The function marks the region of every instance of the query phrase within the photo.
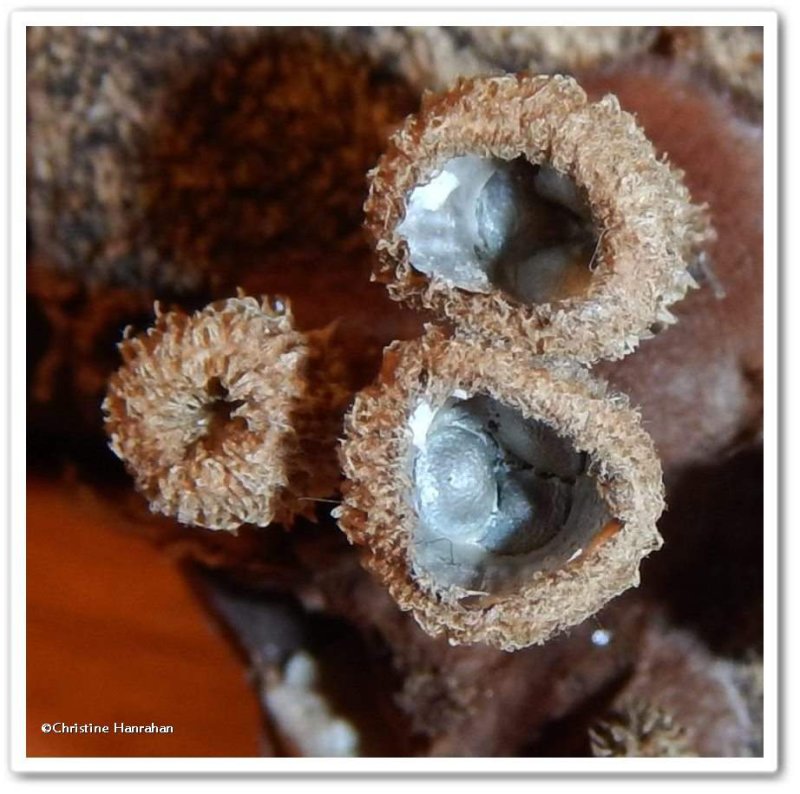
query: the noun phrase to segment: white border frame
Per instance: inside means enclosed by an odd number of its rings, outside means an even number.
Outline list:
[[[26,161],[25,30],[27,25],[113,25],[306,25],[312,8],[314,23],[320,26],[372,24],[545,25],[559,24],[612,25],[751,25],[764,27],[764,210],[765,328],[764,429],[765,459],[764,524],[764,575],[765,757],[756,759],[728,759],[392,758],[388,759],[260,758],[30,758],[26,757],[25,614],[26,577],[25,534],[25,465],[10,465],[11,667],[10,758],[12,771],[31,773],[210,773],[241,774],[264,773],[404,773],[487,774],[556,773],[600,775],[627,773],[768,773],[778,770],[777,702],[778,662],[778,583],[775,575],[778,559],[778,284],[778,130],[778,18],[776,12],[590,11],[532,12],[518,9],[512,10],[376,10],[359,1],[351,3],[352,10],[320,10],[318,5],[303,9],[256,11],[185,10],[181,11],[131,10],[110,11],[98,9],[99,2],[88,0],[84,10],[18,11],[10,14],[9,107],[10,312],[9,317],[11,462],[25,460],[25,345],[16,334],[25,334],[25,269],[18,264],[26,260]]]

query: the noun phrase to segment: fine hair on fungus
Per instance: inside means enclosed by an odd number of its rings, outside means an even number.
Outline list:
[[[663,508],[661,470],[652,443],[623,396],[608,393],[605,386],[574,363],[527,359],[518,352],[495,350],[489,357],[480,346],[430,330],[421,340],[389,346],[379,383],[358,395],[347,420],[342,455],[345,477],[342,506],[335,512],[348,539],[364,547],[364,563],[384,582],[401,608],[412,610],[419,624],[432,635],[445,634],[452,643],[484,642],[509,650],[540,642],[591,615],[613,597],[638,582],[639,560],[661,544],[655,523]]]
[[[345,394],[321,360],[332,358],[326,349],[326,331],[303,333],[296,330],[287,300],[240,296],[213,303],[190,316],[181,311],[162,313],[156,305],[156,324],[139,337],[127,333],[118,347],[124,363],[111,378],[103,407],[111,448],[126,465],[153,511],[175,517],[181,523],[213,529],[235,530],[245,523],[264,526],[274,522],[291,523],[296,515],[313,515],[314,498],[329,496],[335,491],[339,477],[334,450],[340,419],[336,409]]]
[[[488,338],[494,345],[525,346],[534,354],[556,354],[584,363],[623,357],[660,327],[675,321],[668,308],[696,284],[689,271],[698,262],[713,234],[704,208],[693,204],[679,172],[658,155],[631,114],[624,112],[613,95],[592,104],[575,80],[563,76],[505,76],[459,80],[450,91],[425,97],[418,115],[410,116],[393,137],[370,178],[370,192],[364,209],[377,252],[374,277],[386,283],[391,297],[431,310],[453,323],[459,336]]]

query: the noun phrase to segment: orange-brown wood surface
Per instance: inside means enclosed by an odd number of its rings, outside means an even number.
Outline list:
[[[27,755],[32,756],[259,756],[261,728],[256,697],[248,682],[246,668],[212,622],[173,561],[136,533],[137,525],[78,485],[31,479],[27,491]],[[41,724],[58,722],[108,724],[112,731],[109,735],[42,733]],[[173,725],[173,734],[113,734],[114,723]]]

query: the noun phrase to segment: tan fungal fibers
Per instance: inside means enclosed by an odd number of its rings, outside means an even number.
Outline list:
[[[589,732],[592,755],[598,757],[697,757],[686,730],[674,721],[671,715],[647,702],[634,700],[628,703],[617,712],[591,726]]]
[[[486,351],[466,340],[448,340],[431,328],[423,339],[387,347],[380,382],[359,394],[347,418],[341,456],[344,469],[343,504],[334,512],[350,541],[363,547],[363,563],[383,582],[402,609],[410,610],[429,635],[446,635],[452,644],[483,642],[508,650],[544,642],[554,633],[583,621],[616,595],[638,583],[640,559],[662,544],[655,523],[663,508],[661,470],[653,445],[624,396],[613,394],[577,364],[529,358],[506,350]],[[490,485],[481,484],[484,470]]]
[[[692,204],[681,174],[658,156],[631,114],[622,111],[613,95],[593,104],[571,77],[509,76],[461,80],[447,93],[425,96],[420,113],[407,119],[372,173],[365,210],[378,255],[374,277],[387,284],[391,296],[434,311],[452,321],[461,337],[480,337],[498,346],[524,343],[531,352],[569,357],[582,363],[623,357],[661,326],[675,321],[668,308],[696,284],[686,268],[694,264],[712,235],[704,209]],[[554,263],[539,250],[517,252],[510,287],[492,274],[497,258],[481,263],[483,283],[457,277],[478,245],[463,236],[462,227],[484,234],[503,252],[529,243],[504,237],[509,228],[522,228],[523,238],[537,222],[549,232],[564,225],[565,240],[553,249],[564,273],[555,287],[517,290],[517,270],[552,283]],[[539,203],[550,214],[537,219],[538,209],[515,206],[519,194]],[[414,245],[431,248],[416,255]],[[442,241],[460,235],[448,248]]]
[[[153,511],[176,517],[180,522],[215,529],[236,530],[243,522],[263,526],[275,521],[289,521],[296,510],[292,488],[293,471],[300,446],[293,420],[306,394],[305,366],[310,353],[306,336],[294,330],[290,309],[283,301],[239,296],[210,305],[191,316],[178,312],[158,313],[156,324],[140,337],[125,338],[119,347],[124,364],[112,377],[103,407],[112,450],[124,461]]]

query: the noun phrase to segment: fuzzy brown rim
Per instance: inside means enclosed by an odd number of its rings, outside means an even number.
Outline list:
[[[154,511],[175,517],[182,523],[214,529],[235,530],[244,523],[265,526],[275,520],[288,520],[291,516],[289,483],[298,445],[293,419],[304,390],[303,366],[309,354],[306,338],[294,329],[290,309],[283,301],[240,296],[213,304],[190,316],[178,311],[157,314],[156,325],[138,337],[127,338],[119,345],[124,364],[111,378],[103,408],[111,449],[123,460]],[[224,426],[211,449],[204,445],[196,422],[216,399],[208,384],[218,382],[235,408],[230,416],[236,420]]]
[[[455,323],[458,335],[480,338],[497,346],[524,345],[534,353],[563,355],[584,363],[623,357],[658,328],[675,321],[667,308],[696,284],[687,270],[713,236],[704,208],[693,205],[680,173],[659,157],[631,114],[622,111],[613,95],[591,104],[575,79],[559,76],[505,76],[460,80],[450,92],[424,97],[421,111],[396,132],[370,178],[369,194],[365,204],[366,224],[374,240],[377,256],[373,278],[387,284],[391,297],[433,311]],[[413,270],[406,241],[396,231],[405,214],[407,198],[414,187],[427,182],[449,159],[468,154],[510,160],[523,156],[534,164],[549,163],[585,190],[598,235],[591,282],[586,293],[553,304],[524,305],[497,289],[488,294],[469,293]]]
[[[664,506],[661,468],[651,440],[624,396],[607,393],[605,385],[574,364],[531,359],[526,365],[514,351],[486,351],[464,340],[448,339],[431,330],[425,338],[407,343],[395,343],[387,348],[382,376],[376,385],[358,395],[346,421],[346,435],[340,452],[344,470],[343,503],[334,513],[350,541],[363,547],[363,562],[384,584],[402,609],[411,610],[421,627],[432,636],[443,634],[454,644],[482,642],[510,651],[547,640],[550,636],[589,617],[613,597],[638,583],[640,559],[662,544],[655,524]],[[587,452],[597,477],[599,491],[615,520],[613,530],[600,533],[579,558],[554,571],[533,573],[525,585],[509,595],[475,600],[454,587],[441,587],[424,574],[414,571],[410,542],[417,522],[411,495],[409,418],[422,397],[435,408],[459,389],[471,394],[484,393],[520,411],[525,418],[542,420],[572,440],[578,450]]]

